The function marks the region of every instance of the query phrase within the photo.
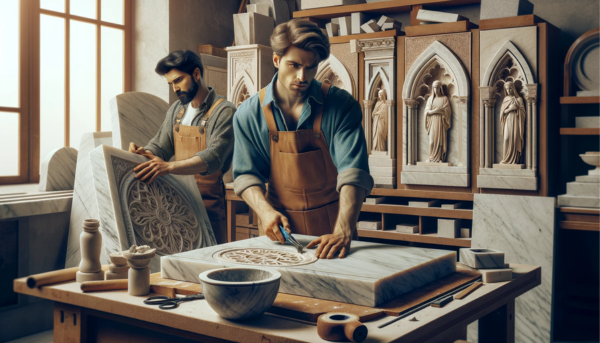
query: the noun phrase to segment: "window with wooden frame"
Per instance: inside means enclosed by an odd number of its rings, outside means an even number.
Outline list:
[[[18,24],[11,24],[20,49],[15,49],[14,37],[9,43],[0,45],[0,65],[5,65],[6,58],[2,59],[7,53],[19,62],[20,75],[10,79],[12,86],[0,81],[0,120],[8,125],[0,124],[0,143],[3,147],[2,160],[10,160],[5,166],[0,165],[0,184],[26,182],[39,182],[39,172],[41,161],[53,150],[66,146],[78,148],[82,134],[86,132],[111,130],[110,99],[118,94],[131,90],[131,60],[132,34],[131,24],[132,0],[14,0],[2,2],[0,22],[2,32],[6,32],[4,18],[13,18],[15,4],[19,12],[15,16],[20,19],[20,32],[14,29]],[[20,90],[18,103],[4,104],[5,93],[12,96],[15,87]],[[0,79],[4,79],[3,70],[0,66]],[[4,14],[4,7],[8,7],[10,14]]]

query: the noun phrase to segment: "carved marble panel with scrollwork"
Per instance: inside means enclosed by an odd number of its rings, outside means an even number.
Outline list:
[[[160,267],[160,257],[208,246],[216,245],[216,241],[200,194],[192,176],[169,175],[158,177],[149,184],[136,178],[134,168],[148,159],[144,157],[106,146],[100,146],[90,153],[90,159],[92,163],[102,231],[105,250],[108,254],[128,249],[132,245],[147,245],[158,250],[156,260],[150,263],[153,272],[158,271]]]

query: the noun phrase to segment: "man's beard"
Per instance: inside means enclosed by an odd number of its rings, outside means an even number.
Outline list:
[[[192,84],[190,87],[187,91],[177,91],[176,93],[178,97],[183,105],[186,105],[192,101],[196,95],[199,89],[199,83],[192,77],[191,82],[192,80]]]

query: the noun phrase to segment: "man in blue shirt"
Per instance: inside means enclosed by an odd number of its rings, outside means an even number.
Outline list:
[[[330,47],[328,39],[316,25],[308,21],[297,19],[278,25],[271,36],[274,63],[278,71],[269,85],[240,105],[234,117],[235,144],[233,161],[234,189],[259,216],[260,232],[273,240],[285,241],[279,229],[281,224],[287,232],[321,236],[308,244],[307,249],[319,245],[315,254],[318,258],[333,258],[336,253],[342,258],[349,252],[352,238],[356,236],[356,225],[363,201],[373,188],[373,180],[369,173],[366,143],[362,125],[362,113],[359,103],[345,91],[314,80],[319,63],[329,57]],[[268,180],[268,190],[264,185]]]

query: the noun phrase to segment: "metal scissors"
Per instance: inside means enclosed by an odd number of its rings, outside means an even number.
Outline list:
[[[204,295],[201,293],[184,297],[178,297],[172,298],[165,296],[155,296],[147,298],[143,303],[150,305],[158,305],[159,308],[165,310],[174,309],[178,307],[180,302],[184,302],[196,300],[200,299],[204,299]]]

